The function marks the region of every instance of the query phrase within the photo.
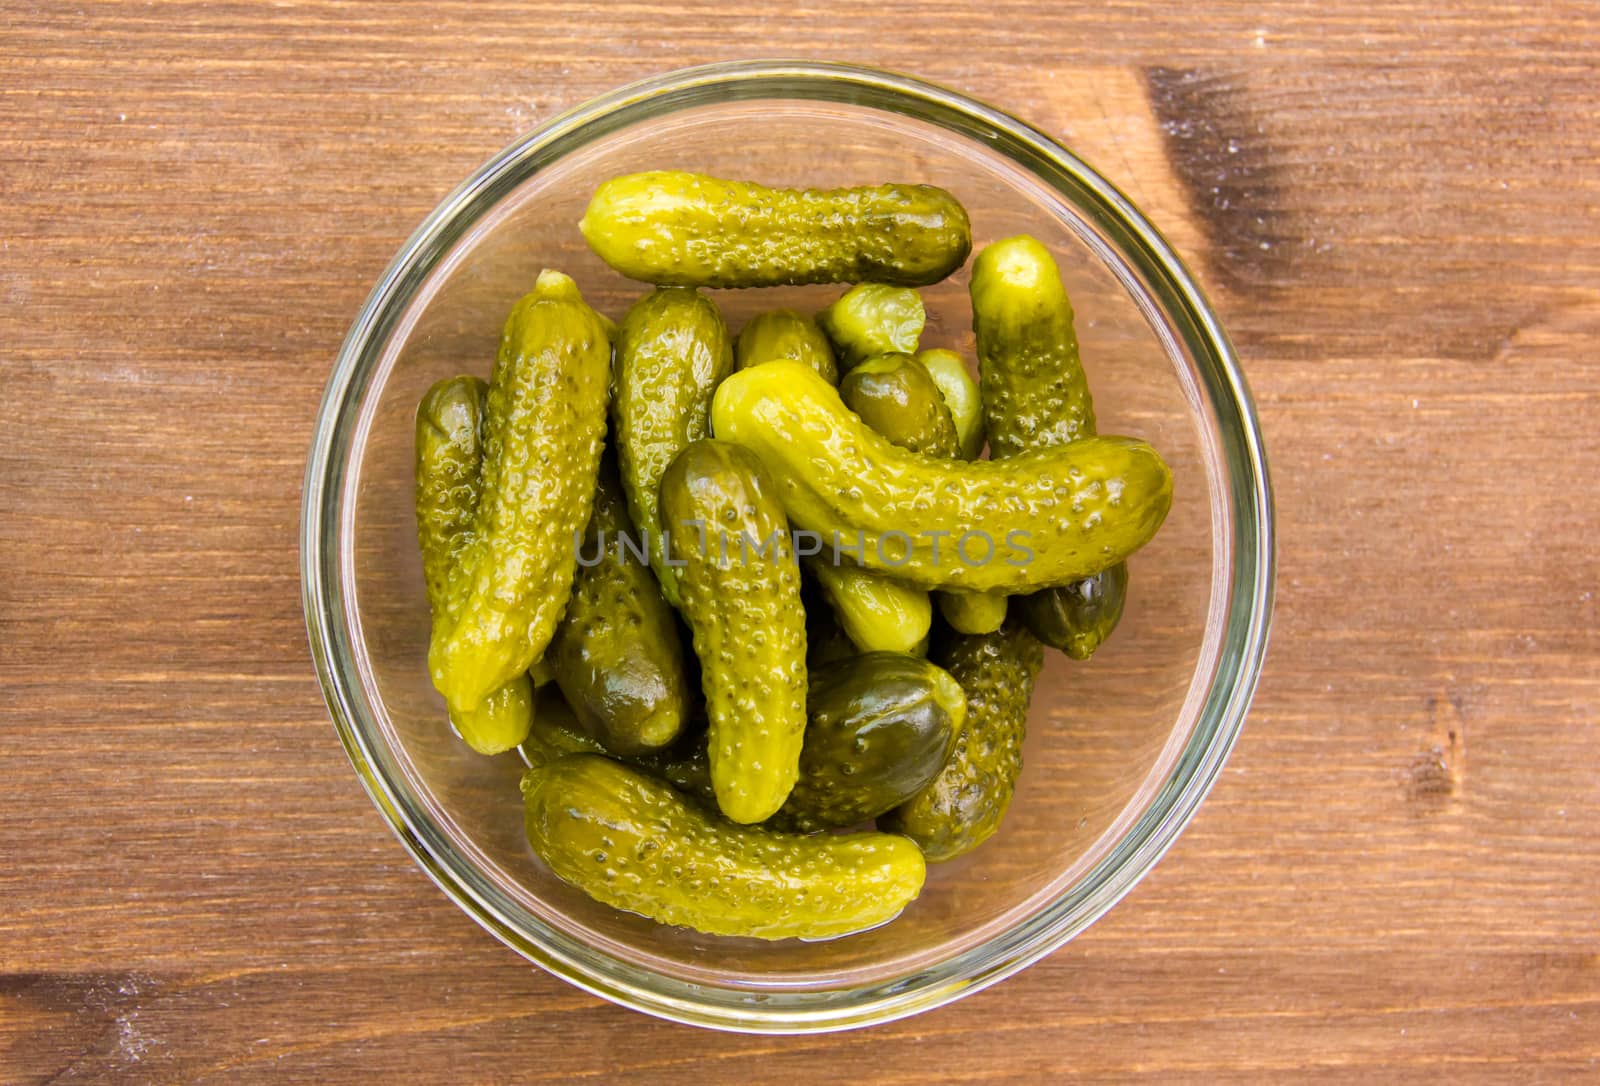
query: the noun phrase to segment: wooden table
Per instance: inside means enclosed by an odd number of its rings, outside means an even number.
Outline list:
[[[1588,4],[1206,4],[760,5],[453,3],[428,8],[308,2],[6,4],[0,23],[0,378],[0,1082],[289,1081],[928,1082],[1062,1079],[1547,1081],[1593,1073],[1600,1054],[1600,584],[1600,128],[1600,11]],[[541,973],[489,939],[414,868],[362,793],[328,722],[309,660],[299,601],[296,539],[303,460],[317,400],[346,325],[405,235],[460,177],[524,129],[610,86],[678,65],[765,54],[822,56],[910,70],[992,101],[1059,135],[1128,189],[1192,262],[1238,343],[1262,413],[1277,483],[1281,570],[1274,649],[1245,735],[1211,800],[1155,874],[1085,936],[1012,981],[945,1009],[873,1031],[804,1040],[722,1036],[657,1022],[597,1001]]]

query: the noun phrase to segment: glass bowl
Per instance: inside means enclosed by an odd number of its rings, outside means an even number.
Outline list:
[[[304,482],[302,535],[303,599],[312,650],[331,716],[368,793],[411,854],[447,894],[497,938],[554,974],[619,1004],[678,1021],[733,1030],[801,1033],[878,1023],[934,1007],[1006,977],[1071,939],[1126,893],[1170,845],[1216,779],[1246,714],[1267,643],[1273,585],[1271,500],[1261,437],[1238,362],[1215,315],[1169,245],[1116,188],[1047,136],[1008,115],[940,87],[883,72],[817,63],[755,62],[687,69],[620,89],[545,124],[485,164],[426,219],[379,281],[344,342],[322,401]],[[672,167],[793,187],[924,181],[951,189],[971,211],[975,246],[1026,231],[1052,248],[1068,285],[1102,432],[1142,436],[1162,451],[1175,473],[1175,503],[1160,536],[1133,558],[1127,611],[1117,634],[1086,664],[1051,653],[1034,695],[1018,792],[1000,833],[969,856],[931,869],[923,895],[891,924],[836,941],[767,943],[705,936],[599,906],[543,869],[522,838],[518,756],[478,757],[453,736],[424,664],[429,628],[412,508],[412,429],[415,406],[431,382],[456,373],[489,374],[505,314],[546,266],[571,273],[592,305],[615,319],[646,287],[620,278],[588,251],[576,225],[595,186],[613,174]],[[966,270],[924,291],[930,317],[923,343],[973,353]],[[839,288],[715,292],[731,327],[771,307],[821,308]]]

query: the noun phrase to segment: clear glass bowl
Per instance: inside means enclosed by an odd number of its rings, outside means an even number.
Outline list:
[[[1172,249],[1118,190],[1049,137],[1005,114],[940,87],[877,71],[815,63],[758,62],[687,69],[615,91],[542,126],[484,165],[423,222],[376,287],[345,340],[322,401],[305,480],[302,533],[303,598],[310,642],[332,718],[370,796],[416,860],[450,897],[500,940],[560,977],[615,1002],[682,1022],[741,1031],[802,1032],[861,1026],[926,1010],[1006,977],[1071,939],[1126,893],[1170,845],[1213,783],[1240,729],[1263,660],[1273,595],[1271,500],[1261,437],[1237,360],[1215,315]],[[573,274],[591,304],[615,318],[646,288],[618,277],[589,252],[575,227],[593,189],[608,176],[671,167],[798,187],[923,180],[952,190],[970,209],[976,245],[1026,231],[1053,249],[1068,284],[1102,432],[1142,436],[1162,451],[1175,472],[1175,503],[1159,538],[1132,559],[1128,609],[1116,636],[1087,664],[1051,653],[1033,699],[1019,790],[1001,832],[970,856],[932,869],[923,895],[894,923],[838,941],[770,943],[703,936],[604,908],[554,878],[531,854],[521,832],[517,757],[479,758],[452,736],[424,664],[429,627],[411,505],[414,407],[432,381],[466,371],[488,376],[505,313],[547,265]],[[924,292],[931,318],[923,344],[973,352],[965,270]],[[837,288],[717,292],[731,327],[767,307],[820,308]]]

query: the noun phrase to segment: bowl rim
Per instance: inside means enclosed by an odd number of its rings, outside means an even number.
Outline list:
[[[506,945],[560,978],[604,999],[662,1018],[698,1026],[752,1033],[810,1033],[860,1027],[930,1010],[1011,976],[1074,938],[1132,889],[1175,841],[1213,785],[1237,739],[1259,679],[1270,632],[1275,583],[1273,499],[1261,429],[1235,351],[1208,301],[1167,241],[1117,188],[1051,137],[1010,115],[958,92],[913,77],[861,66],[801,60],[753,60],[704,65],[666,72],[605,93],[527,132],[476,170],[424,219],[386,269],[356,317],[341,347],[321,400],[304,476],[300,535],[302,600],[311,652],[330,717],[368,795],[419,867],[467,914]],[[923,972],[860,990],[761,993],[683,982],[596,952],[534,918],[526,931],[446,856],[437,854],[392,783],[376,768],[369,706],[350,658],[339,568],[346,457],[352,429],[352,389],[362,391],[395,315],[472,221],[508,191],[577,138],[580,146],[659,110],[720,101],[774,97],[852,103],[890,110],[971,137],[977,130],[1028,154],[1031,174],[1047,167],[1098,205],[1087,209],[1048,177],[1043,181],[1081,210],[1101,213],[1157,292],[1164,315],[1181,321],[1219,418],[1214,420],[1224,444],[1235,541],[1224,636],[1204,707],[1182,754],[1140,815],[1088,873],[1016,926]]]

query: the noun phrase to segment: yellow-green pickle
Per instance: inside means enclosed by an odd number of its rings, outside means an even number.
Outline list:
[[[741,330],[735,346],[735,368],[740,370],[769,361],[784,359],[806,363],[832,385],[838,382],[838,368],[832,346],[816,321],[812,318],[788,309],[780,309],[757,314]]]
[[[970,287],[991,456],[1000,460],[1027,449],[1064,444],[1095,435],[1096,423],[1091,395],[1080,360],[1073,310],[1053,258],[1039,241],[1024,235],[999,241],[985,248],[975,261]],[[1127,569],[1119,563],[1077,582],[1034,593],[1020,601],[1021,615],[1038,637],[1076,659],[1087,659],[1118,624],[1126,597]]]
[[[903,286],[924,285],[942,280],[965,261],[972,244],[966,209],[949,193],[933,186],[890,184],[873,187],[826,189],[784,189],[675,171],[652,171],[613,178],[596,189],[579,227],[592,250],[622,275],[660,285],[747,287],[871,281]]]
[[[618,451],[620,473],[633,523],[648,537],[650,560],[670,604],[680,605],[674,570],[667,564],[658,508],[660,479],[675,455],[692,442],[709,436],[708,410],[715,387],[733,370],[732,343],[725,324],[713,300],[690,288],[660,288],[632,305],[620,324],[617,335],[615,400],[612,407],[614,440]]]
[[[454,621],[433,637],[428,658],[433,681],[456,713],[474,711],[495,691],[524,674],[545,651],[568,599],[576,566],[573,539],[590,517],[605,424],[611,351],[605,327],[569,277],[549,270],[540,275],[535,290],[516,304],[506,322],[484,406],[482,484],[470,536],[448,574],[445,592]]]
[[[546,657],[563,695],[579,724],[611,754],[632,755],[666,747],[678,737],[689,714],[689,693],[675,615],[664,598],[656,577],[629,544],[639,539],[629,520],[612,456],[603,458],[592,517],[582,543],[571,599]]]
[[[862,651],[919,653],[928,636],[932,619],[932,606],[927,591],[857,565],[842,554],[837,561],[830,547],[824,546],[822,553],[807,558],[806,563],[842,628],[853,644]]]
[[[469,540],[481,487],[481,426],[487,383],[475,377],[458,377],[437,382],[425,395],[417,411],[415,441],[415,504],[426,591],[432,615],[432,637],[442,637],[457,617],[451,607],[448,578]],[[533,708],[532,690],[528,675],[521,673],[496,690],[474,709],[450,710],[450,721],[464,741],[480,754],[499,754],[522,742],[529,730]]]
[[[895,918],[921,891],[926,868],[919,849],[904,837],[874,832],[840,835],[802,836],[728,824],[701,810],[668,785],[596,754],[568,754],[530,770],[524,781],[524,825],[531,846],[556,875],[601,902],[668,924],[686,926],[709,934],[767,939],[823,939],[865,930]]]
[[[864,283],[853,287],[818,315],[818,322],[836,349],[841,368],[847,370],[869,358],[892,353],[907,354],[915,351],[925,324],[926,314],[920,295],[913,289],[877,283]]]
[[[965,460],[975,460],[982,452],[985,442],[981,389],[959,354],[947,349],[930,349],[919,352],[916,357],[938,388],[955,425],[958,436],[958,455]]]
[[[691,444],[674,459],[661,480],[662,524],[669,534],[670,553],[677,562],[682,614],[692,630],[709,720],[710,768],[719,808],[732,821],[754,824],[771,816],[783,804],[796,779],[805,723],[806,639],[799,572],[786,519],[765,465],[748,451],[723,441],[707,440]],[[830,389],[810,368],[798,363],[771,363],[771,367],[791,366]],[[745,373],[758,373],[770,367],[759,366]]]
[[[962,686],[967,698],[967,720],[948,762],[935,780],[914,797],[879,820],[879,828],[906,835],[918,844],[929,862],[944,862],[971,851],[995,833],[1012,799],[1021,764],[1027,712],[1033,686],[1042,665],[1042,648],[1030,632],[1013,620],[994,633],[979,635],[951,635],[947,642],[934,647],[934,659]]]
[[[1119,562],[1154,536],[1171,505],[1172,477],[1165,463],[1149,444],[1130,438],[1089,437],[1067,446],[1029,450],[1003,462],[940,461],[900,449],[870,429],[843,404],[835,390],[804,365],[777,361],[735,374],[721,384],[713,400],[713,428],[718,437],[752,450],[777,478],[784,508],[792,522],[827,539],[861,545],[861,564],[923,587],[1025,592],[1073,581]]]

